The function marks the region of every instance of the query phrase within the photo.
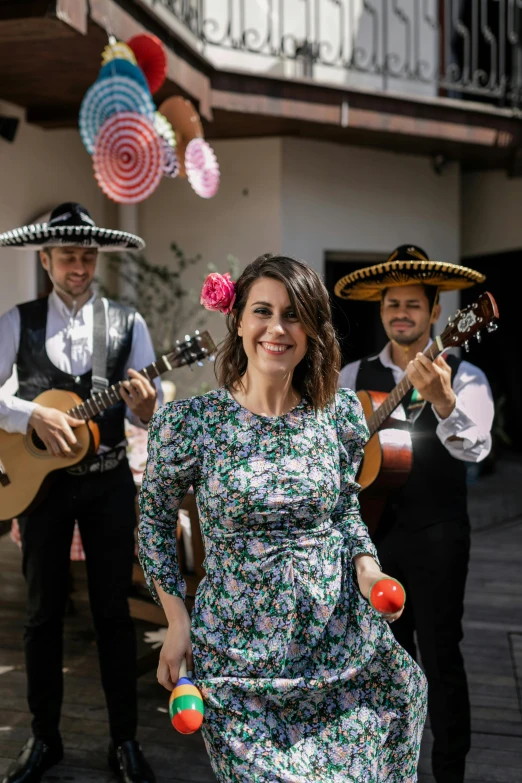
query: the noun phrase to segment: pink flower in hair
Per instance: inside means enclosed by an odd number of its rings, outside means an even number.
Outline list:
[[[216,273],[212,273],[208,275],[204,282],[201,293],[200,304],[210,311],[219,311],[225,314],[229,314],[232,310],[236,297],[235,284],[228,272],[223,275]]]

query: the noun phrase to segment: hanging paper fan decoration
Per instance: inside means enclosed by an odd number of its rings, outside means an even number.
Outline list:
[[[165,177],[173,178],[177,177],[179,173],[179,165],[177,155],[175,149],[167,143],[166,139],[162,139],[162,143],[164,147],[164,152],[165,156],[163,173]]]
[[[125,60],[135,65],[138,63],[132,50],[126,43],[115,41],[109,43],[104,49],[102,53],[102,66],[115,59],[120,59]]]
[[[79,125],[81,137],[88,152],[93,155],[98,132],[107,119],[117,112],[136,112],[145,117],[152,123],[155,109],[150,93],[142,87],[134,80],[124,76],[113,76],[94,83],[87,92],[82,102],[79,117]]]
[[[162,42],[155,36],[149,33],[144,33],[131,38],[127,43],[136,57],[137,63],[144,73],[148,83],[152,94],[158,91],[165,81],[167,74],[167,56]]]
[[[209,198],[215,195],[219,187],[220,175],[219,166],[214,152],[208,143],[203,138],[194,138],[188,143],[185,154],[185,168],[187,177],[191,186],[198,196],[205,198]]]
[[[165,160],[164,143],[156,132],[152,121],[137,112],[119,112],[106,119],[97,136],[93,159],[95,176],[100,187],[107,196],[118,203],[129,204],[139,203],[152,194],[159,184],[164,171]]]
[[[148,93],[150,93],[149,87],[146,79],[141,69],[135,64],[123,59],[114,59],[101,68],[98,76],[97,81],[101,81],[116,76],[121,76],[126,77],[135,81]]]
[[[154,117],[154,125],[158,134],[172,147],[176,146],[175,132],[170,123],[160,112],[156,111]]]

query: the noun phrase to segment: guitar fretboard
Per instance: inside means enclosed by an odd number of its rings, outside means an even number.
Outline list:
[[[121,388],[124,382],[121,381],[93,395],[81,404],[67,411],[68,414],[75,418],[82,420],[87,420],[92,418],[104,410],[118,402],[121,398]],[[172,369],[178,364],[171,360],[172,355],[165,355],[138,372],[150,382],[160,375]]]
[[[404,397],[413,386],[406,374],[375,412],[368,418],[367,425],[371,436],[376,432],[399,405]],[[423,354],[431,360],[435,359],[441,352],[438,346],[438,342],[436,340]]]

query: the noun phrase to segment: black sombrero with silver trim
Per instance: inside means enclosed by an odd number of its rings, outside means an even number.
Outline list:
[[[390,287],[420,284],[435,286],[439,291],[448,291],[466,288],[485,281],[485,276],[470,268],[450,263],[429,260],[425,252],[415,246],[404,245],[397,248],[385,262],[360,269],[340,279],[334,287],[334,294],[343,299],[370,301],[381,301],[383,290]]]
[[[38,250],[48,247],[66,246],[75,247],[94,247],[104,252],[127,250],[142,250],[145,246],[145,241],[138,236],[124,231],[107,229],[96,226],[89,213],[83,206],[73,202],[68,202],[58,206],[53,210],[47,223],[28,225],[0,234],[0,247],[7,247]]]

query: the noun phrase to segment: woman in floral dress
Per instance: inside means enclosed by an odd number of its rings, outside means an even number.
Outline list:
[[[206,714],[202,731],[216,777],[222,783],[406,783],[417,781],[417,762],[426,709],[426,688],[423,673],[395,640],[387,623],[400,615],[382,616],[366,600],[371,584],[382,576],[373,544],[359,515],[357,470],[368,434],[359,399],[349,389],[336,390],[341,357],[331,321],[327,291],[314,271],[292,258],[263,256],[247,267],[235,286],[227,277],[212,275],[202,299],[208,307],[227,312],[228,335],[218,358],[219,389],[201,396],[168,404],[157,412],[149,428],[149,452],[141,496],[140,558],[153,595],[163,605],[169,624],[158,670],[158,681],[170,690],[177,680],[181,660],[185,657],[205,700]],[[206,576],[198,588],[191,624],[183,603],[185,588],[176,559],[176,511],[190,485],[195,489],[206,552]]]

